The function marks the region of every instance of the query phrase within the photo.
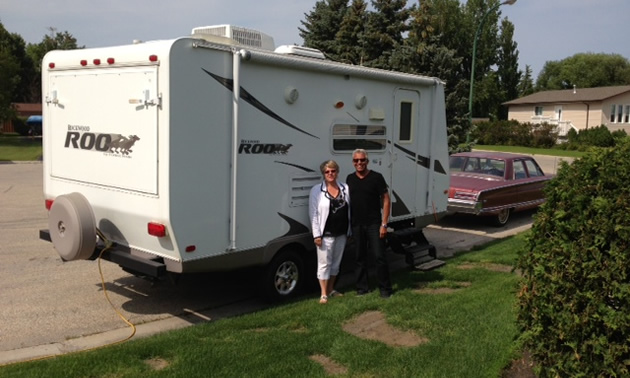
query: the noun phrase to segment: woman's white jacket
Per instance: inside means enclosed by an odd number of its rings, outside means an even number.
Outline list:
[[[312,187],[309,198],[309,214],[311,223],[313,238],[323,237],[324,229],[328,216],[330,207],[330,201],[325,194],[326,192],[326,184],[324,181]],[[336,182],[347,203],[348,209],[348,227],[347,236],[351,236],[351,224],[350,220],[351,216],[350,207],[350,198],[348,185],[344,183]]]

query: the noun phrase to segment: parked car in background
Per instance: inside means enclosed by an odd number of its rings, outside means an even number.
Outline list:
[[[450,160],[450,184],[447,209],[450,214],[464,213],[488,217],[495,225],[500,226],[507,224],[511,213],[538,207],[545,201],[543,190],[544,186],[553,176],[545,174],[532,156],[497,152],[465,152],[451,155]]]

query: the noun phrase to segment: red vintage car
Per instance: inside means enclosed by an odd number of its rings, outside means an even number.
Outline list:
[[[543,187],[553,177],[545,174],[532,156],[497,152],[466,152],[450,155],[450,185],[447,209],[449,213],[463,213],[489,217],[496,226],[503,226],[508,222],[510,213],[537,207],[545,201]]]

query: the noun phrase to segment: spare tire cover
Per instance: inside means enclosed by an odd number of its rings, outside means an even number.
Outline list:
[[[90,258],[95,249],[96,243],[96,230],[95,217],[92,208],[85,196],[79,193],[71,193],[56,197],[49,212],[49,228],[52,241],[55,248],[63,260],[69,261]]]

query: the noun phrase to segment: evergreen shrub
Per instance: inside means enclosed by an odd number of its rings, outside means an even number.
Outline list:
[[[562,163],[556,177],[546,185],[545,192],[547,200],[538,210],[525,250],[520,253],[517,266],[523,272],[523,281],[519,296],[518,322],[522,332],[522,341],[535,360],[540,377],[630,377],[630,139],[625,137],[615,148],[595,148],[571,164]]]

